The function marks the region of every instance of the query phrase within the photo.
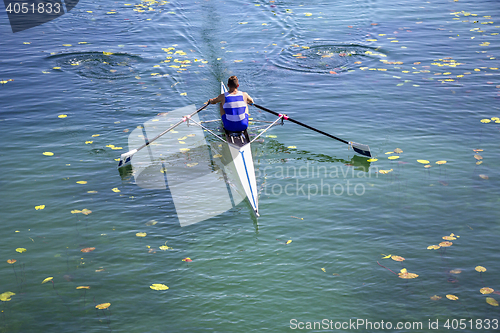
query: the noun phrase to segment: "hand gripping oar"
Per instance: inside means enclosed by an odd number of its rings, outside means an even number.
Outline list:
[[[193,116],[208,106],[209,105],[208,103],[203,106],[191,114],[187,116],[185,116],[175,124],[152,139],[146,142],[146,143],[139,147],[121,155],[120,160],[118,166],[118,168],[122,167],[129,163],[131,160],[132,156],[140,150],[149,145],[156,140],[168,132],[174,129],[174,128],[187,121]]]
[[[283,117],[283,119],[287,120],[304,127],[317,132],[326,136],[337,140],[346,144],[350,145],[354,151],[362,155],[366,156],[371,157],[371,153],[368,145],[361,144],[353,142],[349,142],[317,129],[305,124],[293,119],[292,119],[285,115],[278,113],[256,104],[253,104],[255,107],[279,117]]]

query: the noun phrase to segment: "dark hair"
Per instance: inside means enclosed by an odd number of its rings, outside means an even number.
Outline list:
[[[228,83],[228,87],[231,88],[238,88],[239,84],[238,79],[236,76],[231,76],[230,78],[229,76]]]

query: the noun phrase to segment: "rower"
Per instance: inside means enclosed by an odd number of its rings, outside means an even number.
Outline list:
[[[227,132],[229,132],[230,136],[241,136],[243,132],[247,129],[249,119],[248,104],[253,104],[253,100],[246,92],[238,91],[239,84],[237,76],[231,76],[228,80],[228,87],[229,91],[219,95],[219,96],[208,101],[209,104],[213,104],[220,103],[220,112],[224,127]]]

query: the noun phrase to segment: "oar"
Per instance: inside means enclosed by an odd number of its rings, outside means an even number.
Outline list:
[[[118,168],[122,167],[129,163],[133,155],[139,151],[140,150],[149,145],[163,135],[172,130],[176,127],[190,119],[193,116],[208,106],[209,105],[208,103],[203,106],[191,114],[187,116],[184,117],[175,124],[152,139],[148,141],[144,144],[138,148],[132,150],[126,153],[122,154],[121,155],[120,160],[118,166]]]
[[[346,144],[350,145],[354,151],[362,155],[366,156],[371,157],[371,153],[368,145],[361,144],[353,142],[349,142],[327,133],[300,122],[296,120],[292,119],[285,115],[283,115],[256,104],[253,104],[255,107],[279,117],[283,116],[283,119],[287,120],[304,127],[317,132],[326,136],[334,139]]]

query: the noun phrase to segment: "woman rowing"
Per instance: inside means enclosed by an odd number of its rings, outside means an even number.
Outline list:
[[[239,84],[237,76],[230,76],[227,83],[229,91],[219,95],[219,96],[208,101],[209,104],[213,104],[220,103],[220,112],[224,127],[227,131],[234,132],[241,132],[247,129],[249,117],[248,104],[253,104],[253,100],[246,92],[238,91]]]

